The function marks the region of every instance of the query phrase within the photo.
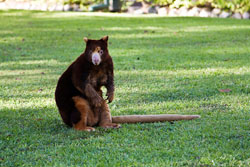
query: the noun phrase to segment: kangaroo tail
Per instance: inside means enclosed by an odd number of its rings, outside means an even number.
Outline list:
[[[198,118],[200,118],[200,116],[198,115],[186,115],[168,114],[161,114],[159,115],[132,115],[116,116],[112,116],[112,122],[115,123],[145,123],[160,122],[171,121],[186,120],[190,120]]]

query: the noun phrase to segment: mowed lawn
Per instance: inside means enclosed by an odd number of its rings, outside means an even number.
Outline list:
[[[250,20],[207,18],[178,18],[160,17],[88,16],[77,13],[59,13],[20,11],[0,11],[0,166],[117,166],[234,166],[250,166]],[[121,129],[105,130],[99,128],[94,132],[80,132],[67,128],[62,122],[54,101],[54,93],[58,78],[64,71],[83,51],[85,47],[83,37],[98,39],[105,35],[109,35],[109,51],[114,60],[115,71],[116,98],[110,106],[113,115],[142,114],[197,114],[202,115],[200,119],[170,123],[124,124]]]

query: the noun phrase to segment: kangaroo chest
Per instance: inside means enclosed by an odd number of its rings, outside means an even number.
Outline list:
[[[107,75],[106,70],[94,70],[92,71],[91,71],[88,77],[88,80],[91,85],[96,88],[99,87],[104,86],[107,82],[107,77],[108,79]]]

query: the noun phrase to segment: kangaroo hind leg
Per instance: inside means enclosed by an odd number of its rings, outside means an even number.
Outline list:
[[[75,96],[72,98],[75,104],[75,106],[77,110],[80,114],[80,119],[77,123],[73,123],[73,128],[77,130],[84,131],[94,131],[96,130],[92,127],[88,126],[88,120],[92,120],[95,118],[92,118],[93,116],[90,106],[87,100],[84,99],[78,96]]]

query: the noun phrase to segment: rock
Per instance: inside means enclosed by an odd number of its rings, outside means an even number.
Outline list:
[[[128,13],[133,13],[137,10],[142,8],[142,3],[140,2],[135,2],[130,6],[128,8]]]
[[[159,8],[157,11],[158,15],[162,16],[166,16],[168,12],[168,9],[165,7],[161,7],[163,8]]]
[[[48,11],[55,11],[55,10],[57,6],[56,4],[52,4],[52,5],[48,7]]]
[[[55,10],[56,11],[63,11],[64,10],[64,6],[61,4],[57,4]]]
[[[26,10],[30,9],[30,3],[27,2],[23,4],[23,9]]]
[[[146,4],[144,3],[142,4],[144,4],[142,8],[138,8],[144,11],[142,12],[145,14],[151,13],[152,15],[152,13],[156,14],[157,12],[157,10],[155,6],[144,5]]]
[[[33,3],[33,5],[32,3],[29,9],[30,10],[39,10],[37,5]]]
[[[188,16],[188,9],[185,7],[181,7],[178,12],[179,14],[177,15],[182,16]]]
[[[6,4],[4,2],[0,2],[0,9],[6,9]]]
[[[139,10],[136,10],[132,13],[137,15],[144,14],[144,11],[141,9],[137,9]]]
[[[201,9],[201,10],[199,14],[200,17],[210,17],[211,15],[211,13],[209,9],[208,8],[205,8]]]
[[[187,12],[187,16],[199,16],[200,10],[200,8],[196,7],[195,7],[191,9]]]
[[[19,3],[16,3],[15,9],[23,9],[23,5]]]
[[[146,1],[142,1],[142,9],[144,14],[147,14],[149,10],[150,6],[151,8],[151,3]]]
[[[226,18],[230,17],[231,14],[228,12],[223,11],[219,16],[221,18]]]
[[[72,11],[74,9],[68,4],[64,5],[64,6],[63,10],[66,11]]]
[[[248,12],[244,12],[242,16],[243,19],[250,19],[250,13]]]
[[[73,11],[80,11],[80,5],[76,4],[73,4]]]
[[[234,13],[232,16],[232,18],[241,19],[242,18],[241,14],[237,12],[238,13]]]
[[[47,11],[48,7],[47,4],[43,4],[41,7],[42,12],[43,11]]]
[[[214,8],[211,13],[213,13],[211,15],[216,17],[220,15],[219,14],[221,13],[221,10],[217,8]]]
[[[218,17],[218,16],[214,14],[213,15],[212,11],[210,17]]]
[[[6,7],[3,9],[15,9],[16,3],[14,3],[11,1],[4,1],[6,2],[1,2],[5,4],[4,6]]]
[[[192,10],[188,10],[187,15],[188,16],[195,16],[197,14],[193,11],[195,10],[190,9]]]
[[[150,8],[149,6],[148,13],[154,14],[157,14],[157,8],[155,6],[151,6]]]
[[[178,10],[174,8],[170,9],[169,8],[168,16],[178,16]]]
[[[211,12],[210,17],[217,17],[219,16]]]

